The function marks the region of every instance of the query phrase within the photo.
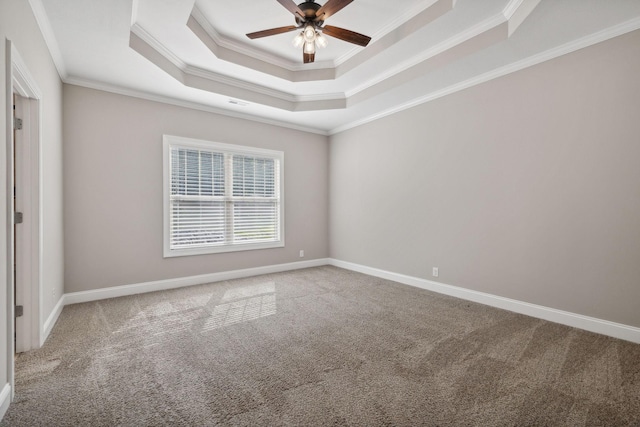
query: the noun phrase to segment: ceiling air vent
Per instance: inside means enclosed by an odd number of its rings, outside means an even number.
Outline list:
[[[244,101],[237,100],[231,99],[230,99],[227,101],[231,104],[240,106],[244,107],[249,105],[249,103]]]

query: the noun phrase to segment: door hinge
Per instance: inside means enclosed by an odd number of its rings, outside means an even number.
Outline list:
[[[14,212],[14,223],[17,224],[23,223],[23,213],[21,212]]]
[[[15,117],[14,118],[14,129],[19,130],[21,130],[23,127],[23,120],[19,118]]]
[[[16,306],[15,307],[15,318],[23,316],[24,310],[23,306],[22,305],[18,305]]]

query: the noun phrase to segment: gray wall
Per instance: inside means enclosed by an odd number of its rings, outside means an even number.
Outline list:
[[[640,327],[640,83],[640,31],[628,34],[333,136],[330,145],[330,257],[430,280],[432,266],[440,268],[439,282]]]
[[[65,292],[71,292],[299,261],[328,257],[328,141],[327,137],[239,119],[64,84],[65,246]],[[162,134],[173,135],[285,151],[285,247],[281,248],[163,259],[162,144]],[[306,252],[303,260],[297,255],[302,248]]]
[[[45,321],[63,293],[63,249],[62,238],[63,230],[62,185],[62,84],[28,2],[24,0],[1,0],[0,5],[0,100],[0,137],[4,142],[7,128],[5,99],[7,95],[5,90],[6,66],[5,38],[13,42],[42,93],[42,149],[41,158],[43,171],[42,182],[43,199],[42,238],[43,242],[42,265],[43,298],[41,324]],[[5,225],[6,221],[6,151],[3,144],[0,154],[0,308],[0,367],[0,388],[6,383],[7,351],[7,319],[5,315],[7,288],[6,276],[7,256],[6,247],[7,237]]]

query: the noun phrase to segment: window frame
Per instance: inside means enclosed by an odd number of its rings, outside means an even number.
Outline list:
[[[163,135],[163,258],[211,254],[285,247],[285,223],[284,218],[285,214],[284,193],[284,152],[274,150],[202,140],[170,135]],[[259,243],[227,243],[216,246],[204,246],[188,248],[171,249],[170,243],[171,233],[171,147],[205,150],[220,153],[271,158],[279,162],[279,173],[276,177],[279,194],[279,240]],[[225,182],[225,198],[229,195],[227,193],[230,183]]]

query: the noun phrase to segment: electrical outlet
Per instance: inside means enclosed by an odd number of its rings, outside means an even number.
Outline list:
[[[302,258],[304,257],[304,250],[300,250],[299,253],[299,257]]]
[[[439,271],[438,267],[433,267],[432,272],[432,276],[434,277],[438,277],[439,275]]]

